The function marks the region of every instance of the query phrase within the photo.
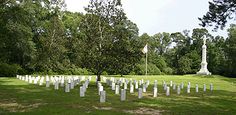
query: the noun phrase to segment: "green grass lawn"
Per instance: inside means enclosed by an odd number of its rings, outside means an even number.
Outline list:
[[[138,99],[137,93],[136,89],[134,94],[130,94],[128,89],[127,92],[127,100],[123,102],[120,101],[120,95],[115,95],[114,91],[103,82],[104,90],[107,92],[106,103],[99,103],[99,97],[95,82],[95,76],[87,89],[86,96],[82,98],[79,95],[79,86],[77,86],[69,93],[65,93],[63,87],[56,91],[52,85],[49,89],[44,86],[46,85],[40,86],[26,83],[15,78],[5,78],[7,77],[0,78],[0,115],[5,114],[35,114],[44,115],[61,114],[65,115],[78,114],[106,114],[110,115],[119,114],[157,114],[173,114],[200,115],[204,114],[209,115],[223,114],[228,115],[236,115],[236,78],[227,78],[220,76],[202,76],[190,75],[178,76],[161,75],[159,76],[125,76],[125,78],[130,78],[138,80],[143,78],[145,80],[150,80],[150,84],[142,99]],[[171,80],[175,83],[179,84],[184,81],[184,88],[179,96],[176,92],[171,89],[171,94],[169,97],[165,96],[162,85],[162,80],[165,80],[168,85]],[[152,94],[154,80],[158,80],[158,97],[153,98]],[[191,82],[191,94],[186,94],[186,86],[188,82]],[[195,85],[197,82],[199,86],[199,93],[195,93]],[[209,88],[211,82],[214,86],[214,91],[210,93]],[[207,86],[207,92],[203,93],[203,86],[204,82]]]

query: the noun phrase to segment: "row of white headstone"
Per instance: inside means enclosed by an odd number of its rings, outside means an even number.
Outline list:
[[[135,80],[131,80],[133,79],[128,80],[124,78],[116,79],[112,77],[109,79],[105,77],[103,77],[103,82],[106,82],[107,85],[111,87],[111,89],[115,91],[115,94],[120,94],[119,92],[121,91],[121,101],[127,100],[126,99],[126,94],[127,86],[130,82],[130,89],[129,87],[130,93],[134,93],[134,87],[133,82],[135,85],[135,89],[139,90],[138,91],[138,97],[139,99],[142,98],[142,93],[144,93],[146,92],[150,82],[148,79],[145,83],[143,79],[138,81],[138,82]],[[182,89],[184,89],[184,86],[183,81],[179,86],[178,84],[176,89],[176,84],[171,81],[170,82],[169,87],[165,81],[162,82],[162,83],[164,90],[166,94],[166,96],[170,96],[170,90],[171,86],[175,92],[177,88],[177,94],[180,95]],[[154,81],[153,93],[153,97],[157,97],[158,95],[158,87],[157,80]],[[187,89],[186,93],[190,93],[191,87],[190,81],[189,83],[188,81]],[[199,91],[199,88],[197,83],[195,89],[196,93],[200,92]],[[206,84],[204,84],[203,87],[203,92],[206,92]],[[213,91],[213,85],[211,82],[210,87],[210,91]],[[119,88],[123,86],[123,89],[121,89]],[[103,90],[103,87],[102,86],[102,90],[98,90],[101,91]],[[138,87],[141,86],[140,88]]]
[[[17,75],[17,78],[21,80],[25,81],[31,84],[31,83],[35,84],[39,84],[40,86],[44,84],[45,82],[46,87],[50,87],[51,84],[54,85],[54,89],[57,90],[60,88],[58,87],[63,87],[65,88],[65,92],[70,92],[71,89],[75,89],[73,88],[78,85],[81,81],[85,81],[81,87],[82,87],[82,90],[80,91],[82,96],[81,96],[82,98],[84,94],[82,93],[85,93],[86,89],[87,88],[88,88],[89,81],[91,81],[92,77],[93,76],[88,76],[87,80],[85,77],[86,76],[44,76],[46,77],[42,76],[38,76],[34,77],[36,76],[26,75]]]
[[[165,92],[166,90],[166,95],[169,96],[170,94],[170,87],[173,87],[173,90],[176,90],[176,84],[173,84],[171,80],[170,82],[170,86],[166,86],[168,85],[164,82],[166,81],[163,81],[163,87]],[[182,88],[183,90],[184,86],[183,81],[181,84],[177,86],[177,94],[179,95],[181,91]],[[155,79],[154,86],[154,97],[156,97],[157,93],[157,82]],[[191,87],[191,85],[189,81],[187,85],[187,91],[185,92],[190,93]],[[195,86],[195,92],[198,93],[199,91],[199,87],[197,83]],[[203,92],[207,92],[206,91],[207,87],[206,89],[206,84],[203,84]],[[214,84],[210,83],[210,90],[212,93],[213,89],[213,85]]]
[[[35,84],[39,83],[39,85],[43,85],[44,82],[44,78],[46,77],[45,84],[46,82],[46,87],[50,87],[51,82],[54,86],[54,90],[58,90],[60,86],[65,88],[65,92],[71,92],[69,91],[81,83],[80,90],[80,97],[85,97],[85,93],[89,85],[90,80],[91,82],[92,76],[88,76],[87,80],[85,76],[38,76],[35,77],[30,75],[26,75],[22,76],[23,75],[17,75],[17,78],[24,81]],[[149,80],[145,81],[145,83],[143,79],[137,81],[135,80],[122,78],[116,79],[113,77],[109,78],[105,77],[102,77],[102,82],[98,82],[97,85],[98,91],[98,95],[100,95],[100,101],[101,103],[106,102],[106,92],[102,83],[105,83],[112,88],[111,89],[111,90],[115,91],[116,96],[120,94],[120,100],[125,102],[126,98],[126,91],[128,88],[128,83],[130,87],[128,91],[132,94],[136,89],[138,92],[138,98],[141,99],[143,94],[143,93],[147,92],[147,89],[150,83],[151,82]],[[166,96],[170,96],[170,90],[171,86],[175,92],[176,88],[176,84],[171,81],[170,81],[169,85],[164,81],[161,83],[166,94]],[[153,97],[157,97],[158,95],[158,83],[156,79],[154,82],[153,93]],[[181,91],[184,87],[183,81],[181,84],[177,86],[177,93],[179,96]],[[187,89],[187,93],[190,93],[191,86],[190,82],[188,82]],[[210,87],[210,91],[213,91],[213,85],[211,82]],[[196,93],[200,92],[199,91],[198,88],[198,84],[196,84]],[[206,84],[204,84],[203,87],[203,91],[206,92]]]

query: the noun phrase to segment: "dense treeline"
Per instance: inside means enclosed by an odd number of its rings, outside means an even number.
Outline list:
[[[99,76],[102,74],[118,74],[122,75],[131,74],[145,74],[145,56],[141,51],[144,46],[148,43],[148,74],[194,74],[200,69],[202,40],[203,36],[207,36],[207,42],[208,50],[207,54],[208,68],[213,74],[217,74],[235,77],[236,73],[236,25],[232,25],[228,31],[228,37],[224,38],[220,36],[213,37],[206,29],[200,28],[193,29],[191,34],[189,30],[184,30],[183,32],[169,33],[168,32],[158,33],[152,36],[145,33],[139,36],[138,28],[136,24],[129,20],[123,10],[120,0],[111,0],[103,1],[95,0],[91,1],[89,6],[85,8],[87,14],[66,11],[66,5],[63,0],[37,0],[33,1],[19,0],[1,0],[0,5],[0,76],[12,76],[16,74],[94,74]]]

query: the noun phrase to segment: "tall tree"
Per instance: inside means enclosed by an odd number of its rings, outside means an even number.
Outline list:
[[[127,19],[121,5],[121,0],[106,0],[108,1],[100,0],[91,0],[89,5],[86,9],[87,13],[82,20],[80,27],[80,31],[84,34],[84,38],[82,39],[83,45],[81,45],[83,51],[83,55],[82,59],[84,67],[91,69],[97,76],[97,81],[100,81],[100,76],[102,72],[108,70],[110,66],[111,66],[111,62],[115,62],[112,65],[117,64],[115,65],[121,64],[117,67],[121,68],[128,67],[124,64],[132,57],[126,56],[131,54],[135,56],[136,51],[134,51],[131,46],[135,43],[131,43],[130,39],[135,39],[135,35],[137,35],[137,27],[133,28],[134,24],[130,23]],[[114,70],[115,66],[112,66]]]
[[[200,24],[204,27],[207,26],[211,26],[215,25],[215,29],[218,29],[220,27],[222,29],[224,28],[226,23],[227,23],[228,19],[232,19],[235,18],[236,10],[236,1],[234,0],[214,0],[210,2],[209,3],[209,11],[201,18],[198,19],[203,23]]]
[[[155,44],[152,45],[154,45],[156,49],[155,49],[159,55],[163,55],[168,49],[168,47],[169,49],[172,42],[172,40],[169,33],[164,32],[162,33],[155,34],[152,38],[154,42],[155,40]]]
[[[0,61],[2,61],[6,63],[15,63],[20,65],[25,68],[29,68],[32,64],[32,60],[34,59],[36,50],[35,49],[35,45],[33,41],[32,40],[33,35],[32,30],[30,24],[32,20],[30,19],[34,18],[30,15],[30,11],[24,8],[25,3],[21,2],[17,2],[16,0],[4,0],[0,2],[0,28],[0,57],[1,57]]]
[[[226,71],[226,64],[224,48],[225,48],[225,40],[224,38],[220,36],[217,36],[213,38],[211,42],[210,40],[207,45],[208,49],[207,52],[208,52],[207,54],[209,59],[208,60],[208,67],[209,71],[210,71],[214,74],[216,74],[225,75]]]
[[[34,38],[35,43],[37,44],[37,48],[38,52],[37,53],[36,70],[39,71],[46,71],[44,72],[53,71],[58,71],[63,70],[65,65],[68,65],[66,51],[67,53],[67,49],[65,47],[66,40],[65,37],[66,31],[65,33],[65,28],[61,19],[63,15],[62,12],[65,6],[63,0],[49,0],[51,1],[44,2],[44,5],[40,13],[44,14],[46,14],[39,17],[39,25],[37,25],[36,30],[36,35]]]
[[[82,66],[81,55],[82,57],[81,47],[82,43],[81,40],[83,36],[79,29],[79,26],[83,16],[81,13],[74,13],[66,11],[63,16],[62,18],[63,24],[65,27],[65,39],[67,39],[66,42],[65,46],[67,50],[67,55],[70,61],[70,65],[71,63],[73,67],[74,66],[80,67]]]
[[[235,77],[236,75],[236,70],[235,66],[236,62],[236,57],[235,59],[236,55],[236,26],[234,23],[232,26],[231,24],[229,31],[228,29],[229,35],[230,36],[226,39],[225,50],[224,48],[226,55],[226,60],[227,66],[226,64],[227,71],[227,75],[233,77]]]

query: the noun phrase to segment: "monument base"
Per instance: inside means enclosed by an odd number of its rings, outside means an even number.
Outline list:
[[[207,69],[201,69],[200,71],[195,74],[200,75],[211,75],[211,71],[210,73]]]

